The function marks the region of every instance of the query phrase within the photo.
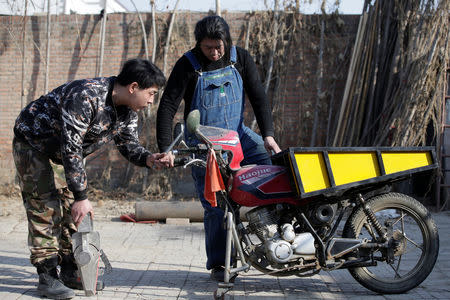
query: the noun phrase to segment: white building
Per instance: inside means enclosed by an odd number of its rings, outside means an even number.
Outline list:
[[[128,12],[129,10],[117,0],[4,0],[0,0],[0,15],[23,15],[25,10],[25,2],[27,1],[27,15],[36,15],[47,14],[48,1],[50,1],[50,10],[51,14],[69,14],[73,13],[82,14],[99,14],[105,7],[105,3],[107,13]]]

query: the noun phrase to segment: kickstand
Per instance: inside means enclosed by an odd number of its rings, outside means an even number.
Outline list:
[[[218,286],[217,290],[214,293],[214,299],[217,300],[224,300],[225,298],[225,294],[233,288],[234,284],[232,283],[219,283]]]

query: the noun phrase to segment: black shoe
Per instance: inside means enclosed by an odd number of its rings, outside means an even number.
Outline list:
[[[40,273],[39,276],[39,282],[37,288],[40,295],[51,299],[70,299],[76,296],[73,290],[65,286],[61,281],[47,273]]]
[[[217,267],[212,268],[210,278],[215,281],[220,282],[224,282],[225,269],[221,266],[217,266]],[[237,274],[234,274],[231,278],[230,276],[229,282],[234,283],[235,279],[237,276]]]
[[[224,273],[225,271],[223,267],[219,266],[220,267],[214,267],[211,271],[211,273],[210,278],[215,281],[220,282],[224,282]]]

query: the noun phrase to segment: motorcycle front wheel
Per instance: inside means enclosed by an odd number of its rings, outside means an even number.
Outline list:
[[[368,254],[366,249],[359,250],[355,255],[373,258],[377,262],[377,266],[367,267],[357,267],[349,269],[350,274],[363,286],[375,292],[385,294],[394,294],[403,293],[414,288],[424,281],[431,272],[437,259],[439,248],[439,238],[437,228],[428,210],[416,200],[406,195],[397,193],[388,193],[370,198],[367,203],[388,235],[389,249],[381,248]],[[344,237],[373,240],[373,234],[377,235],[373,225],[369,221],[363,210],[360,206],[349,216],[344,229]]]

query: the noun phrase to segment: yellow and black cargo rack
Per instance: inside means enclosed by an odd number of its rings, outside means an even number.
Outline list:
[[[287,166],[291,171],[293,184],[299,197],[304,198],[321,195],[328,196],[340,195],[350,190],[359,190],[376,185],[387,184],[394,181],[410,177],[415,174],[438,168],[434,147],[291,147],[273,156],[272,160],[274,164]]]

